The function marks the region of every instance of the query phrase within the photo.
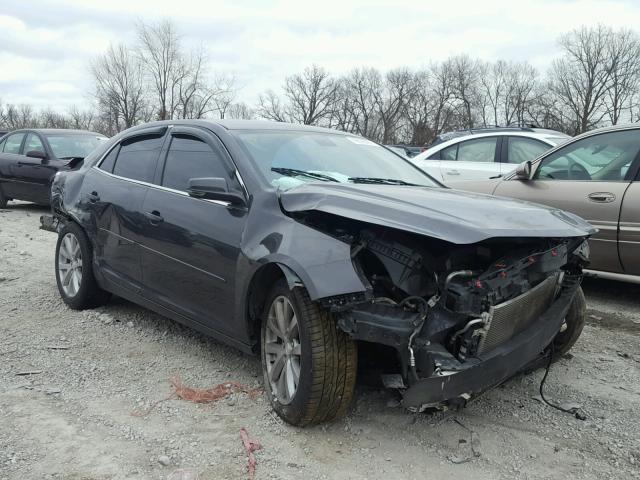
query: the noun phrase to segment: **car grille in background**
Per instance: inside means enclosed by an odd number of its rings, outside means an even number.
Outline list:
[[[551,304],[555,295],[558,279],[557,275],[553,275],[523,294],[504,303],[491,307],[489,314],[484,336],[480,339],[478,353],[482,354],[495,348],[526,328],[533,322],[537,320],[540,316]]]

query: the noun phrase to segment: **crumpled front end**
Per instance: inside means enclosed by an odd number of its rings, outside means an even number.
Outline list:
[[[473,244],[459,245],[417,234],[381,227],[315,212],[311,212],[297,219],[351,244],[352,263],[366,287],[366,295],[343,295],[319,299],[332,312],[342,330],[357,340],[392,347],[397,352],[399,371],[385,374],[385,384],[403,391],[403,405],[415,408],[448,404],[463,404],[473,396],[506,380],[541,355],[563,326],[564,319],[582,279],[582,266],[588,262],[587,235],[564,238],[492,238]]]

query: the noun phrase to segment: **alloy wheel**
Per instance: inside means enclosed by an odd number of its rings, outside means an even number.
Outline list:
[[[265,334],[265,360],[268,380],[270,384],[272,392],[281,404],[290,404],[297,390],[300,376],[301,354],[300,334],[297,317],[292,304],[289,299],[284,296],[279,296],[274,299],[269,310]]]
[[[64,293],[69,297],[74,297],[79,291],[82,279],[82,270],[83,266],[82,259],[82,254],[79,242],[76,236],[72,233],[67,233],[62,240],[59,248],[58,259],[58,276]]]

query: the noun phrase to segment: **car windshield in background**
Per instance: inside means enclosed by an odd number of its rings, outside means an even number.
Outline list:
[[[46,137],[53,152],[56,158],[61,159],[79,158],[84,158],[93,150],[97,147],[100,142],[107,138],[99,135],[83,134],[48,134]]]
[[[308,182],[328,182],[400,185],[439,186],[434,181],[408,162],[383,147],[361,137],[324,133],[293,131],[246,131],[240,130],[233,133],[249,156],[253,159],[257,166],[274,186],[284,189],[293,188]]]

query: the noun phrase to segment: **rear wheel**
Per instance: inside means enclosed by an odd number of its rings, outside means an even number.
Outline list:
[[[311,301],[305,289],[297,288],[290,290],[285,281],[280,281],[273,288],[268,298],[262,320],[261,340],[262,360],[265,387],[273,408],[279,416],[292,425],[303,426],[326,422],[342,416],[347,412],[354,394],[357,365],[357,344],[340,330],[330,314]]]
[[[91,245],[84,231],[76,223],[69,223],[59,232],[55,256],[55,270],[58,289],[64,302],[72,308],[78,310],[100,306],[108,301],[110,294],[99,287],[94,277],[92,260],[93,256]]]

